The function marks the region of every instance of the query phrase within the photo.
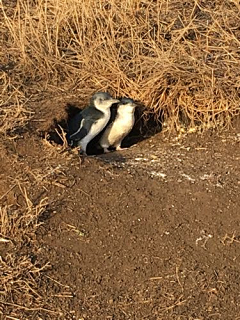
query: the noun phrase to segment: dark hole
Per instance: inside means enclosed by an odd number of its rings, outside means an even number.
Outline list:
[[[60,136],[57,132],[59,132],[60,128],[62,128],[65,132],[67,129],[67,121],[64,119],[60,121],[58,121],[54,119],[54,125],[53,123],[54,130],[50,130],[52,131],[48,132],[49,136],[48,140],[57,143],[55,144],[63,145],[63,141]]]
[[[126,136],[122,143],[122,147],[130,147],[135,144],[149,138],[162,130],[163,114],[157,115],[153,112],[149,112],[144,117],[144,113],[145,107],[141,104],[140,107],[136,109],[135,114],[135,122],[134,126],[132,130],[129,134],[130,135]]]
[[[67,118],[60,121],[58,121],[54,119],[54,123],[52,127],[54,128],[54,129],[48,132],[49,137],[49,141],[51,141],[57,144],[62,145],[63,145],[63,141],[58,133],[61,128],[62,128],[67,135],[68,136],[69,131],[68,127],[69,121],[77,115],[81,110],[80,108],[73,104],[67,104],[66,107],[67,114]]]

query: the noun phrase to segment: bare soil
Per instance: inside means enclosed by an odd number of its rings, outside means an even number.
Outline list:
[[[25,187],[32,202],[36,203],[47,196],[49,205],[41,216],[35,242],[19,249],[19,255],[27,252],[32,264],[47,267],[40,275],[38,289],[45,300],[45,308],[26,308],[9,304],[4,303],[1,310],[3,319],[108,319],[116,320],[141,319],[196,319],[240,319],[240,166],[240,121],[236,120],[232,128],[218,132],[209,131],[203,135],[193,134],[183,137],[170,137],[163,133],[156,134],[121,152],[81,158],[75,150],[70,150],[44,138],[44,132],[53,132],[54,125],[66,119],[65,104],[55,103],[38,105],[38,111],[26,127],[11,137],[1,137],[0,189],[3,203],[14,206],[21,206],[23,199],[18,187],[19,183]],[[0,243],[2,260],[14,248],[9,243]]]

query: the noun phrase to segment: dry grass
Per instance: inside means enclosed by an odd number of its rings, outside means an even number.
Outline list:
[[[188,0],[183,3],[176,0],[149,0],[139,1],[135,0],[121,1],[117,0],[103,1],[87,0],[83,1],[75,0],[19,0],[15,1],[3,1],[1,6],[0,39],[2,49],[0,75],[4,93],[3,99],[17,89],[20,96],[28,98],[33,94],[49,91],[61,93],[66,92],[74,92],[85,103],[93,92],[99,90],[107,90],[115,95],[125,95],[141,101],[146,107],[146,113],[163,114],[169,130],[174,129],[180,130],[183,125],[192,129],[199,125],[203,128],[215,127],[228,124],[233,116],[239,113],[240,59],[240,34],[238,26],[240,22],[240,4],[236,1],[212,1]]]
[[[45,251],[40,242],[41,237],[41,233],[48,225],[48,218],[53,210],[54,204],[54,199],[49,200],[43,193],[48,192],[49,186],[53,185],[60,189],[66,189],[74,184],[74,177],[66,175],[60,164],[56,165],[61,155],[65,162],[67,159],[65,155],[60,154],[61,150],[57,151],[52,145],[43,140],[44,150],[42,157],[44,160],[44,166],[40,159],[36,166],[29,165],[28,161],[19,162],[18,154],[15,149],[14,152],[4,153],[5,149],[4,138],[0,142],[1,152],[1,170],[0,174],[2,181],[0,188],[0,303],[0,319],[40,319],[41,317],[45,319],[59,319],[61,315],[61,311],[59,306],[52,303],[53,298],[64,299],[72,297],[70,288],[47,276],[47,272],[52,269]],[[7,140],[6,145],[14,145],[14,141],[10,143]],[[40,226],[44,223],[44,227]],[[6,165],[10,163],[9,167]]]
[[[25,106],[25,103],[21,101],[20,98],[18,95],[18,92],[14,92],[14,94],[13,95],[9,97],[7,101],[1,101],[0,99],[0,134],[5,134],[10,132],[13,133],[17,133],[17,129],[21,128],[28,122],[31,117],[32,112],[28,110]]]
[[[36,230],[39,225],[39,218],[46,209],[48,203],[46,198],[41,200],[38,204],[34,205],[29,198],[24,188],[20,184],[14,188],[18,188],[22,196],[23,202],[18,208],[6,205],[0,207],[0,239],[1,251],[0,262],[1,266],[0,279],[1,286],[0,307],[0,314],[7,316],[19,316],[21,312],[42,310],[43,306],[43,298],[38,289],[41,272],[47,268],[48,264],[40,266],[34,262],[34,253],[37,249],[36,244]]]

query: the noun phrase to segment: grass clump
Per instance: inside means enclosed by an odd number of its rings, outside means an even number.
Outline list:
[[[23,202],[21,206],[11,206],[6,204],[0,206],[0,247],[1,251],[0,260],[1,267],[0,276],[1,289],[0,302],[0,313],[10,319],[21,316],[27,312],[36,312],[44,308],[44,298],[38,290],[38,285],[41,278],[41,273],[48,268],[48,264],[42,265],[35,263],[35,256],[37,248],[36,243],[36,231],[39,226],[39,219],[47,207],[47,199],[42,199],[38,204],[34,205],[29,198],[25,190],[19,184],[19,188]],[[5,195],[0,198],[2,204]]]

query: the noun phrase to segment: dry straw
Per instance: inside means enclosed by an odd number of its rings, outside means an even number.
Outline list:
[[[42,309],[44,300],[38,287],[42,271],[48,269],[48,263],[41,265],[34,264],[34,251],[38,250],[35,245],[36,241],[36,231],[39,226],[39,219],[46,209],[48,204],[47,198],[42,199],[40,202],[34,205],[30,199],[24,187],[17,181],[11,189],[18,189],[21,195],[23,202],[21,206],[10,206],[6,204],[0,206],[0,242],[1,246],[0,265],[0,279],[1,287],[0,314],[7,316],[14,315],[19,316],[23,310],[28,311]],[[0,200],[2,203],[4,195]]]
[[[84,0],[18,0],[1,3],[1,42],[3,63],[1,72],[7,75],[8,80],[1,80],[6,93],[16,87],[25,95],[35,88],[35,92],[50,90],[72,91],[87,100],[92,92],[99,90],[107,90],[116,95],[125,95],[141,101],[146,107],[146,113],[154,113],[158,116],[163,110],[169,129],[179,129],[183,125],[193,127],[200,125],[204,127],[221,126],[228,123],[233,116],[239,113],[240,57],[240,33],[238,27],[240,23],[240,6],[238,1],[206,1],[190,0],[186,1],[168,0],[144,1],[130,0],[126,1],[112,0],[108,1]]]

